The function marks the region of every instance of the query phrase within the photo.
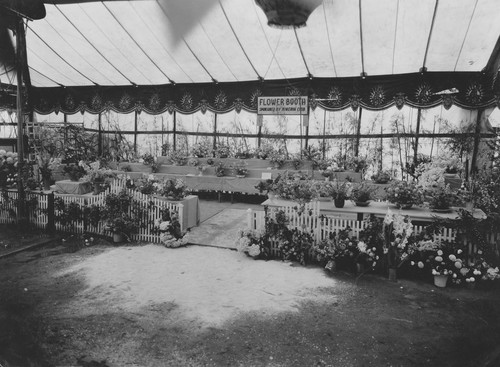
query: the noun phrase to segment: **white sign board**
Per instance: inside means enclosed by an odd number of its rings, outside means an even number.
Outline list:
[[[257,113],[261,115],[308,115],[308,96],[271,96],[269,97],[258,97],[258,104]]]

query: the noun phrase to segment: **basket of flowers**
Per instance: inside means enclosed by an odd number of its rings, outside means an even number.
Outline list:
[[[248,170],[246,162],[242,160],[241,160],[232,165],[232,169],[236,177],[238,177],[242,178],[246,176],[248,172]]]
[[[372,198],[372,196],[374,189],[366,184],[367,183],[361,182],[363,183],[354,184],[351,191],[350,195],[350,199],[357,205],[355,206],[368,206],[370,201]]]

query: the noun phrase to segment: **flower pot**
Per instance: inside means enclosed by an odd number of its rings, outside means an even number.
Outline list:
[[[438,287],[442,287],[442,288],[446,287],[447,282],[448,278],[448,275],[434,275],[434,285]]]
[[[389,268],[389,272],[388,277],[389,280],[395,282],[397,281],[397,269],[395,268]]]
[[[337,264],[335,260],[331,260],[326,264],[325,269],[331,272],[336,272],[337,268]]]
[[[123,242],[124,237],[122,233],[120,232],[114,232],[113,235],[113,242],[115,243],[119,243]]]
[[[343,198],[338,198],[334,199],[334,204],[336,208],[343,208],[345,203],[345,199]]]
[[[355,205],[361,207],[365,207],[369,205],[371,203],[368,201],[355,201]]]

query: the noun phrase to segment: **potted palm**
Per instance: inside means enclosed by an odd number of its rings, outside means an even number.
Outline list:
[[[365,182],[354,185],[354,186],[351,191],[350,198],[355,204],[357,206],[359,206],[364,207],[369,205],[370,201],[372,198],[373,188],[372,188],[365,183],[363,183]]]
[[[351,190],[351,186],[350,182],[346,181],[343,181],[335,180],[331,186],[331,195],[334,201],[334,203],[335,207],[339,208],[343,208],[345,204],[345,201],[349,196]]]

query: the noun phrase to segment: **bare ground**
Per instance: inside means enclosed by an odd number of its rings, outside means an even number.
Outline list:
[[[366,275],[358,279],[347,273],[331,275],[316,267],[305,268],[279,262],[254,261],[227,250],[210,249],[228,266],[220,266],[216,259],[206,258],[202,277],[197,272],[201,265],[189,267],[187,261],[184,274],[174,267],[163,271],[160,256],[190,256],[194,253],[214,256],[195,247],[175,250],[146,246],[117,249],[100,240],[95,246],[85,247],[81,239],[74,237],[58,245],[20,254],[0,260],[0,365],[28,366],[500,366],[500,318],[498,290],[439,289],[429,284],[403,280],[395,284],[377,276]],[[15,235],[4,230],[0,235],[4,241],[15,241]],[[142,264],[144,252],[152,254],[149,267]],[[142,266],[130,272],[135,259]],[[178,285],[162,291],[161,284]],[[309,278],[313,284],[300,283]],[[256,270],[249,274],[244,274],[249,268]],[[194,277],[182,279],[190,274]]]

